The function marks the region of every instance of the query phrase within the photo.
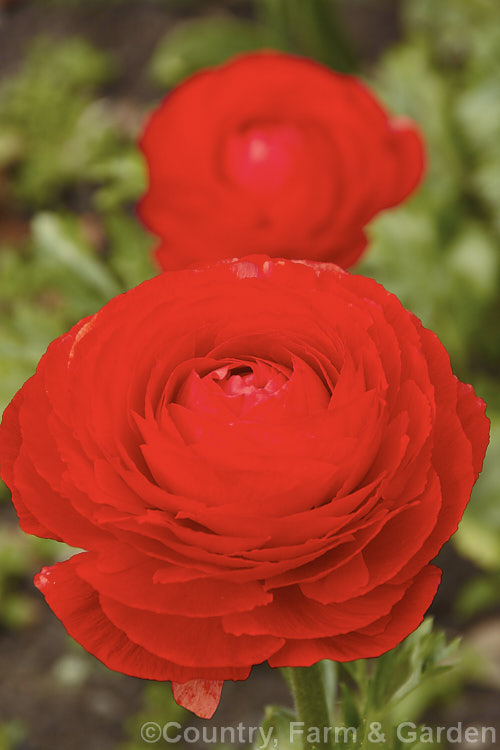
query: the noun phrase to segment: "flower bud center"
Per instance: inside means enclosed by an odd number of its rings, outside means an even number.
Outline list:
[[[294,126],[288,125],[269,124],[271,125],[257,125],[246,128],[231,136],[227,143],[225,153],[225,164],[226,172],[231,180],[248,189],[260,192],[273,192],[279,189],[289,177],[295,165],[298,153],[301,147],[301,136],[299,130]]]
[[[245,366],[232,368],[225,366],[214,371],[207,376],[223,393],[227,397],[234,400],[232,410],[242,414],[246,412],[269,398],[279,394],[283,396],[289,380],[283,373],[261,363],[257,363],[254,368]]]

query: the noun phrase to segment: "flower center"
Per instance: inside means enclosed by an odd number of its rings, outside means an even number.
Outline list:
[[[290,125],[265,124],[248,127],[231,136],[226,145],[224,159],[226,172],[231,180],[248,189],[260,192],[273,192],[279,189],[288,179],[296,163],[302,144],[300,132],[297,127]]]
[[[235,418],[242,418],[252,410],[270,399],[282,400],[288,391],[291,373],[284,368],[277,368],[258,360],[251,363],[226,363],[202,376],[192,372],[181,389],[176,400],[180,404],[199,413],[214,414],[221,411],[230,412]]]
[[[226,397],[233,399],[232,410],[241,415],[269,398],[279,394],[283,395],[287,388],[289,378],[279,371],[275,370],[269,366],[258,362],[254,368],[246,367],[234,367],[224,366],[206,376],[222,391]]]

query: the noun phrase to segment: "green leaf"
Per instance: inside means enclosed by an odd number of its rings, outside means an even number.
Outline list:
[[[2,82],[0,89],[0,161],[17,162],[14,190],[16,198],[30,206],[48,206],[70,181],[81,178],[81,168],[87,157],[87,150],[95,147],[95,142],[105,135],[100,127],[89,127],[87,111],[91,102],[93,91],[113,75],[113,62],[109,56],[95,49],[85,41],[77,38],[55,43],[51,38],[39,37],[30,45],[26,60],[18,73]],[[93,109],[102,112],[102,107],[96,105]],[[95,116],[91,120],[95,126]]]
[[[122,282],[124,288],[128,289],[155,275],[157,271],[152,262],[151,252],[156,240],[144,230],[136,219],[121,212],[111,213],[105,217],[106,232],[110,246],[108,258],[108,263],[110,268]]]
[[[457,532],[453,538],[454,542],[461,554],[467,557],[485,570],[500,571],[500,414],[490,414],[491,423],[490,442],[484,463],[483,474],[474,488],[471,498]]]
[[[487,574],[476,576],[470,580],[462,587],[455,604],[455,610],[460,618],[465,619],[470,619],[485,611],[498,607],[500,603],[500,573],[495,575]]]
[[[289,51],[309,56],[341,72],[352,72],[356,67],[356,56],[351,42],[343,25],[342,17],[338,9],[336,0],[264,0],[257,0],[257,8],[261,19],[285,39]]]
[[[280,37],[264,25],[241,20],[228,16],[213,16],[179,23],[162,40],[154,53],[151,63],[151,75],[158,84],[165,87],[172,87],[183,79],[202,68],[219,64],[237,54],[263,48],[278,48],[283,45]]]
[[[297,750],[297,745],[290,741],[290,723],[297,721],[297,715],[291,710],[283,707],[270,705],[266,707],[264,718],[261,723],[260,729],[264,737],[271,737],[269,748],[280,748],[280,750]],[[262,747],[263,742],[261,733],[260,732],[254,743],[254,749],[257,750]]]
[[[488,298],[493,298],[497,291],[497,277],[500,260],[497,246],[490,232],[481,224],[474,222],[469,222],[463,229],[456,241],[450,244],[448,259],[448,266],[452,274],[459,280],[466,283],[465,293],[470,297],[476,292],[482,305]]]
[[[146,173],[145,166],[142,156],[135,146],[124,147],[115,153],[103,155],[88,167],[88,176],[100,185],[94,194],[94,201],[100,211],[107,212],[122,208],[123,204],[135,202],[145,189],[146,185]]]
[[[37,214],[32,223],[33,235],[35,243],[48,259],[56,265],[63,265],[79,278],[100,293],[105,300],[121,292],[120,287],[105,265],[89,252],[82,242],[60,216],[48,212]]]
[[[422,686],[424,680],[434,679],[441,671],[453,668],[450,662],[456,654],[460,642],[457,638],[448,645],[442,632],[432,633],[432,621],[429,617],[416,632],[408,638],[405,644],[409,657],[408,661],[409,673],[406,679],[392,694],[391,703],[396,705],[415,689]]]
[[[393,728],[400,721],[418,721],[426,707],[435,699],[450,692],[450,685],[455,681],[458,689],[463,680],[471,673],[471,664],[467,661],[458,657],[459,639],[448,643],[443,633],[433,629],[432,618],[427,618],[418,629],[395,648],[375,659],[361,660],[340,665],[342,675],[347,673],[348,679],[341,680],[342,700],[340,707],[342,720],[346,726],[359,726],[358,739],[362,748],[371,746],[367,738],[371,722],[380,722],[388,738],[388,747],[398,748],[397,738],[392,736]]]
[[[500,81],[497,75],[483,79],[480,84],[466,89],[457,97],[456,105],[456,112],[458,120],[464,130],[464,134],[475,151],[480,154],[486,152],[499,150],[500,128]]]
[[[352,689],[344,682],[341,686],[341,701],[343,725],[349,727],[359,727],[361,723],[361,719],[356,699]]]

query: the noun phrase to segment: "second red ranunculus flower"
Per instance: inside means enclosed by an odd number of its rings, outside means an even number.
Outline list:
[[[241,56],[220,67],[198,73],[169,94],[150,119],[141,140],[149,171],[149,187],[138,208],[141,218],[160,240],[155,254],[162,269],[176,269],[201,260],[226,258],[228,246],[239,257],[252,253],[335,262],[345,268],[356,262],[366,245],[364,227],[380,210],[396,205],[409,195],[422,177],[424,162],[422,143],[416,128],[408,119],[390,117],[360,79],[336,73],[310,60],[275,52],[264,52]]]

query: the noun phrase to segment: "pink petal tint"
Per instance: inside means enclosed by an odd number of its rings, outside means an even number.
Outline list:
[[[270,398],[285,398],[289,385],[290,371],[279,370],[261,362],[247,363],[235,361],[232,365],[228,364],[210,372],[201,378],[193,371],[180,391],[177,402],[188,408],[194,408],[199,412],[221,416],[221,411],[227,414],[230,420],[244,415]]]
[[[199,679],[183,683],[178,683],[172,682],[172,691],[175,701],[180,705],[204,719],[210,719],[213,715],[218,706],[224,681],[208,680]]]
[[[286,181],[293,169],[298,155],[303,147],[302,140],[299,130],[295,127],[287,124],[283,125],[272,124],[255,126],[241,131],[233,135],[226,144],[225,157],[225,164],[226,172],[231,179],[246,189],[269,192],[277,191]]]

